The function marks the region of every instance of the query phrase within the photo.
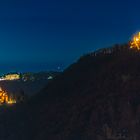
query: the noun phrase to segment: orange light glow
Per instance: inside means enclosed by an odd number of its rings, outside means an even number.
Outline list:
[[[135,37],[133,37],[131,42],[130,43],[130,48],[137,48],[135,49],[140,50],[140,32],[138,32],[138,33],[133,36]]]
[[[5,103],[8,104],[12,104],[16,103],[16,100],[8,96],[7,92],[3,90],[2,89],[0,86],[0,103],[1,105]]]

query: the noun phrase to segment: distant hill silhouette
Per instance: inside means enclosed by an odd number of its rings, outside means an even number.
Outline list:
[[[1,113],[0,122],[0,133],[1,131],[0,139],[10,140],[12,139],[47,140],[140,140],[140,52],[134,49],[130,49],[128,44],[124,45],[116,45],[110,48],[106,48],[86,55],[80,58],[77,62],[73,64],[48,84],[39,94],[35,96],[28,102],[23,105],[19,105],[9,109],[3,109],[5,113]]]
[[[19,80],[4,80],[0,81],[0,87],[5,90],[9,93],[14,94],[14,95],[19,94],[19,93],[21,90],[24,91],[25,94],[29,97],[34,95],[40,91],[43,87],[47,85],[47,83],[52,79],[48,79],[48,77],[52,77],[53,78],[61,73],[59,72],[55,72],[51,71],[53,72],[43,72],[33,73],[31,72],[19,74],[21,75]]]

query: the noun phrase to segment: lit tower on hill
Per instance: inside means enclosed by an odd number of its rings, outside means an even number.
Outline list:
[[[140,32],[138,32],[138,33],[134,35],[130,43],[130,48],[137,48],[135,49],[140,50]]]

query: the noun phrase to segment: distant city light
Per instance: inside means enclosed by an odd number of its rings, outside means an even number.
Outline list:
[[[49,80],[53,79],[53,77],[51,76],[49,76],[48,79]]]

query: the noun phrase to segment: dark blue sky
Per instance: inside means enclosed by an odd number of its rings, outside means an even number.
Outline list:
[[[122,43],[127,42],[130,38],[132,34],[140,30],[140,7],[139,9],[140,2],[136,1],[108,0],[43,0],[32,0],[34,1],[28,0],[21,1],[17,0],[6,0],[2,2],[0,0],[0,73],[3,72],[19,70],[22,71],[31,71],[52,70],[57,68],[58,66],[65,67],[72,63],[76,60],[82,55],[88,52],[93,51],[99,48],[106,47],[110,46],[115,43]]]

